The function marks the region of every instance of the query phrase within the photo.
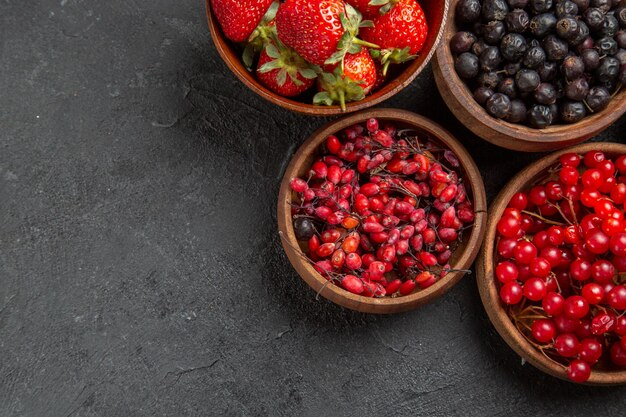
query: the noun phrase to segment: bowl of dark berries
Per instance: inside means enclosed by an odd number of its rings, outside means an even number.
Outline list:
[[[505,341],[524,359],[546,373],[572,382],[600,385],[625,384],[626,380],[626,224],[624,217],[624,203],[626,199],[626,145],[614,143],[590,143],[569,148],[550,155],[528,166],[505,186],[491,205],[484,244],[477,262],[479,291],[489,318]]]
[[[328,116],[365,109],[391,97],[408,85],[428,64],[442,35],[446,20],[449,0],[376,0],[374,5],[370,5],[370,0],[290,0],[283,1],[262,0],[205,0],[209,28],[217,50],[231,71],[250,89],[267,100],[292,111],[311,115]]]
[[[278,225],[283,247],[293,267],[316,293],[344,307],[367,313],[392,313],[413,309],[442,295],[468,273],[481,245],[486,221],[486,198],[482,178],[471,157],[459,142],[440,126],[414,113],[391,109],[375,109],[362,112],[331,122],[314,133],[295,154],[286,170],[280,189],[278,204]]]
[[[611,0],[452,0],[449,22],[434,60],[435,80],[444,100],[456,117],[477,135],[496,145],[519,151],[543,151],[560,149],[583,141],[599,133],[623,115],[626,107],[626,2]]]

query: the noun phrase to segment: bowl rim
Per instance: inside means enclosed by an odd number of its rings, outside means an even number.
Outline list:
[[[270,102],[286,109],[297,113],[318,116],[323,116],[341,115],[366,109],[382,102],[392,97],[408,86],[424,69],[432,59],[443,36],[448,17],[449,6],[451,0],[441,0],[443,4],[442,20],[431,47],[421,64],[416,60],[412,61],[399,75],[385,84],[381,89],[359,101],[346,103],[346,110],[342,111],[339,106],[322,106],[295,101],[272,92],[250,77],[249,73],[240,62],[234,64],[229,54],[229,41],[224,37],[211,9],[210,0],[205,0],[205,7],[208,24],[212,40],[220,56],[234,75],[246,86],[258,95]]]
[[[511,321],[505,309],[500,302],[498,287],[494,275],[494,256],[497,222],[512,195],[532,182],[548,168],[557,162],[559,156],[566,153],[573,152],[581,154],[591,150],[598,150],[608,153],[617,153],[626,154],[626,144],[611,142],[595,142],[575,146],[557,151],[546,156],[524,168],[505,185],[490,205],[484,242],[476,262],[477,268],[477,284],[483,305],[491,322],[505,342],[521,357],[543,372],[558,378],[571,382],[567,377],[566,367],[543,356],[536,348],[532,346]],[[592,370],[591,376],[585,385],[617,385],[626,383],[626,371],[604,371]]]
[[[437,87],[446,104],[457,118],[463,122],[472,132],[490,143],[513,150],[524,151],[545,151],[558,149],[581,142],[597,134],[608,127],[626,112],[626,88],[624,88],[611,100],[611,104],[605,109],[587,117],[581,121],[573,124],[561,124],[550,126],[544,129],[537,129],[524,125],[511,123],[493,118],[474,99],[469,89],[456,73],[449,45],[450,38],[456,33],[455,17],[457,0],[451,0],[447,25],[434,57],[433,62],[433,70]]]
[[[471,266],[477,255],[483,238],[486,224],[486,194],[483,181],[477,166],[463,145],[441,126],[425,117],[405,110],[376,108],[362,111],[328,123],[317,130],[302,144],[292,157],[281,181],[277,207],[278,230],[281,237],[281,243],[293,267],[304,281],[322,296],[335,303],[351,309],[363,312],[384,314],[410,310],[431,301],[444,293],[457,283],[466,274],[462,272],[452,272],[427,289],[416,292],[407,296],[397,297],[371,298],[353,294],[336,285],[328,285],[328,281],[319,274],[310,263],[303,259],[300,251],[295,249],[298,244],[294,234],[290,211],[291,191],[289,187],[290,180],[297,172],[300,165],[310,154],[309,149],[316,150],[329,134],[334,134],[342,129],[373,117],[383,120],[392,120],[401,123],[414,126],[432,136],[444,144],[458,156],[471,188],[476,216],[464,250],[457,259],[453,269],[466,269]]]

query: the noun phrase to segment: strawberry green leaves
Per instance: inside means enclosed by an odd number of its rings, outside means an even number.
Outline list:
[[[346,102],[362,100],[365,95],[364,90],[360,83],[344,76],[341,68],[337,67],[333,73],[324,72],[320,76],[320,84],[323,90],[319,92],[315,95],[313,100],[314,104],[332,105],[338,103],[344,112],[346,109]]]
[[[245,67],[250,71],[252,71],[255,56],[260,53],[268,42],[274,37],[276,36],[276,31],[275,26],[272,22],[276,15],[280,3],[275,0],[270,6],[266,13],[259,24],[249,37],[243,51],[242,58]]]
[[[383,75],[386,76],[388,68],[391,63],[397,64],[405,62],[411,60],[415,59],[418,55],[411,55],[409,46],[401,49],[399,49],[371,50],[372,57],[379,60],[383,66]]]
[[[347,53],[356,53],[360,52],[362,46],[373,48],[379,48],[375,44],[367,42],[357,38],[359,28],[366,27],[373,27],[373,23],[368,20],[362,20],[362,16],[355,8],[348,4],[345,4],[345,13],[340,14],[340,18],[344,32],[337,45],[337,51],[330,56],[324,63],[330,65],[339,63],[342,68],[344,58]]]

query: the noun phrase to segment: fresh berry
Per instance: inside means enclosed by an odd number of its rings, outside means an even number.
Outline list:
[[[314,83],[317,74],[295,51],[280,44],[269,43],[262,52],[258,62],[257,75],[259,79],[266,87],[282,96],[289,97],[297,96],[310,88]]]
[[[226,37],[234,42],[243,42],[247,40],[258,25],[274,0],[211,0],[211,7]]]
[[[386,73],[386,69],[390,63],[402,63],[414,58],[423,48],[428,32],[427,20],[421,7],[416,0],[389,0],[390,9],[384,14],[373,19],[373,27],[364,27],[360,33],[364,40],[377,45],[381,48],[377,53]]]

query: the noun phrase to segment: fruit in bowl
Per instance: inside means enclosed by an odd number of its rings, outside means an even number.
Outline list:
[[[391,65],[401,65],[415,58],[421,51],[426,39],[428,27],[424,13],[417,0],[378,0],[364,1],[320,0],[252,1],[210,0],[211,8],[226,38],[242,46],[242,60],[245,65],[266,88],[283,97],[300,97],[321,105],[339,105],[344,111],[346,102],[361,100],[384,85],[388,80]],[[311,100],[306,93],[312,89],[318,90]]]
[[[506,190],[512,197],[496,222],[496,239],[493,245],[493,275],[501,307],[528,344],[550,362],[544,369],[579,383],[586,382],[595,371],[608,376],[620,370],[622,383],[626,366],[626,288],[624,277],[626,270],[626,223],[624,219],[624,204],[626,200],[626,155],[622,149],[620,153],[607,153],[597,150],[587,150],[583,153],[563,153],[557,161],[539,173],[527,187],[515,193]]]
[[[327,136],[302,176],[288,179],[291,190],[291,221],[299,247],[292,248],[309,263],[327,280],[327,285],[336,285],[353,294],[373,298],[403,297],[427,289],[457,270],[453,269],[455,251],[462,244],[466,229],[472,229],[476,217],[472,195],[468,190],[462,165],[457,155],[439,141],[414,129],[401,127],[392,122],[369,118],[366,122],[354,124]]]
[[[576,123],[591,115],[599,113],[611,105],[611,98],[619,92],[626,79],[626,7],[618,1],[588,0],[457,0],[455,15],[458,31],[450,38],[449,46],[454,58],[454,67],[458,76],[464,81],[478,103],[494,118],[515,124],[523,124],[538,129],[560,124],[564,125]]]

